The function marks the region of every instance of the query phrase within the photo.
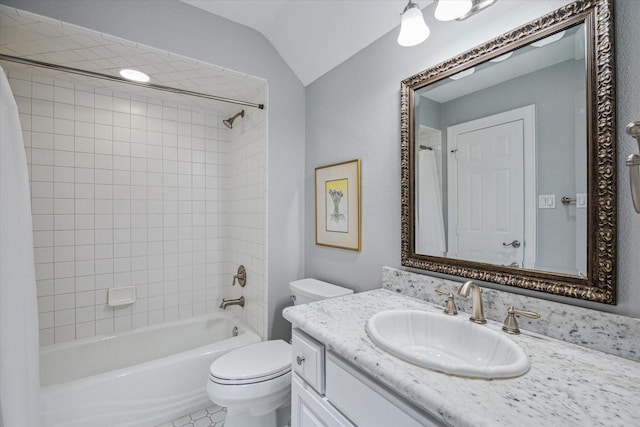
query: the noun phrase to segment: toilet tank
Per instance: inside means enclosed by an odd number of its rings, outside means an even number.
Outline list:
[[[353,294],[353,290],[315,279],[307,278],[290,282],[289,287],[294,297],[294,304],[298,305],[315,301]]]

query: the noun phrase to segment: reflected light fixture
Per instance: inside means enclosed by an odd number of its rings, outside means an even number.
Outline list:
[[[401,16],[401,28],[397,40],[399,45],[407,47],[414,46],[424,41],[429,36],[430,31],[425,22],[422,12],[417,4],[410,0],[409,1]]]
[[[537,41],[533,43],[531,43],[532,46],[537,47],[542,47],[553,43],[562,39],[565,34],[566,31],[561,31],[559,32],[551,35],[543,39]]]
[[[456,74],[449,77],[450,79],[454,80],[458,80],[471,75],[475,72],[475,67],[471,67],[471,68],[464,70]]]
[[[441,21],[450,21],[466,15],[472,9],[472,0],[434,0],[438,3],[434,15],[435,18]]]
[[[119,73],[123,78],[133,81],[142,83],[146,83],[150,81],[150,77],[146,74],[140,71],[129,69],[121,69]]]

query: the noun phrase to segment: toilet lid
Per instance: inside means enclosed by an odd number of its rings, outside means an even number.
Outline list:
[[[291,370],[291,345],[282,340],[270,340],[248,345],[229,352],[225,354],[213,362],[210,367],[210,377],[214,380],[220,380],[225,383],[229,381],[238,383],[253,382],[257,380],[265,380],[282,375]]]

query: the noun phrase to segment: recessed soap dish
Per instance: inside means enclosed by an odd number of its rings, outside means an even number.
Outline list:
[[[136,300],[136,291],[135,286],[125,286],[127,287],[108,288],[108,297],[107,301],[108,305],[113,307],[125,305],[134,303]]]

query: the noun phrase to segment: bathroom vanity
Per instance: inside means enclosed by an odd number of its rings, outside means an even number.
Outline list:
[[[365,329],[366,321],[375,314],[386,310],[411,309],[438,312],[443,308],[427,302],[382,289],[288,308],[283,313],[294,326],[293,351],[294,378],[293,383],[292,426],[362,426],[370,427],[396,425],[409,426],[506,426],[551,425],[574,426],[623,426],[636,425],[640,416],[640,363],[527,331],[508,337],[524,350],[531,362],[530,371],[516,378],[492,380],[473,379],[443,374],[408,363],[381,350],[369,338]],[[490,321],[483,326],[503,333],[499,323]]]

